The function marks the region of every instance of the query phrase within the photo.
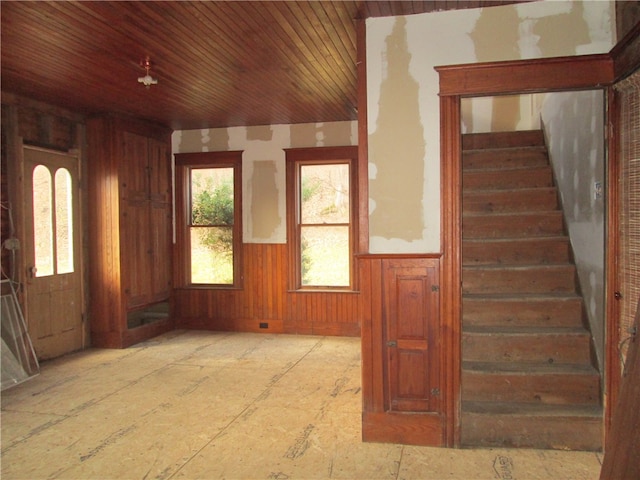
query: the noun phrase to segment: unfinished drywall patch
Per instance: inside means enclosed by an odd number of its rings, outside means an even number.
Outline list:
[[[252,141],[256,140],[266,142],[272,141],[273,137],[273,127],[269,125],[263,126],[255,126],[247,129],[246,132],[247,137],[247,141]]]
[[[519,36],[518,28],[519,24],[518,14],[516,8],[512,6],[506,6],[502,8],[485,8],[481,10],[480,18],[470,36],[473,41],[477,60],[481,62],[493,61],[497,58],[504,60],[514,60],[520,58],[518,46]],[[500,97],[492,97],[490,114],[491,122],[490,131],[504,131],[515,130],[520,120],[520,99],[516,96],[504,96]],[[502,25],[501,33],[496,35],[496,25]]]
[[[577,53],[577,46],[586,44],[590,42],[588,27],[583,17],[583,6],[582,2],[570,3],[570,8],[568,12],[558,15],[541,18],[536,22],[532,32],[539,38],[538,43],[541,52],[544,57],[550,57],[566,55],[568,52]],[[568,24],[572,24],[572,28],[570,32],[564,27]]]
[[[301,124],[290,125],[291,148],[305,148],[311,145],[318,147],[327,146],[349,146],[357,144],[357,122],[331,122],[327,123]]]
[[[281,223],[281,219],[277,203],[279,196],[276,180],[277,170],[275,161],[262,160],[253,162],[253,174],[249,181],[249,187],[251,191],[251,198],[256,199],[261,199],[261,201],[253,202],[251,208],[251,215],[252,235],[254,239],[272,239],[276,230]]]
[[[186,152],[199,151],[203,152],[214,151],[225,151],[229,150],[229,137],[226,129],[197,129],[195,130],[189,130],[177,131],[180,135],[174,135],[172,143],[174,152]]]
[[[369,160],[374,166],[375,177],[370,179],[370,193],[372,198],[370,216],[370,229],[378,235],[387,239],[397,238],[409,242],[421,240],[424,227],[424,220],[422,200],[423,196],[424,161],[425,150],[423,128],[418,107],[419,92],[418,83],[409,73],[410,54],[407,47],[406,21],[405,17],[397,17],[392,31],[386,40],[387,61],[385,65],[386,75],[380,87],[379,105],[376,130],[369,138],[369,144],[372,148]]]
[[[514,60],[519,58],[518,42],[519,38],[518,30],[519,20],[516,8],[512,4],[501,8],[484,8],[480,10],[480,15],[473,30],[469,35],[473,42],[476,57],[479,62],[494,61],[497,59],[504,60]],[[496,30],[497,25],[501,26],[499,34]]]

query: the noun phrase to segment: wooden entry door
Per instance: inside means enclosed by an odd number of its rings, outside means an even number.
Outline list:
[[[83,330],[82,326],[83,306],[80,260],[81,245],[79,205],[78,158],[73,155],[33,147],[25,146],[23,150],[25,187],[24,193],[25,217],[25,243],[24,247],[26,268],[26,308],[25,317],[38,359],[51,358],[80,349],[83,345]]]

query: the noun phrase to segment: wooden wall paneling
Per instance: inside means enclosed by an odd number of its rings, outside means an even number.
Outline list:
[[[361,319],[362,323],[361,344],[362,379],[363,401],[363,417],[369,414],[384,411],[384,393],[382,380],[383,376],[382,327],[382,272],[380,259],[371,257],[360,257],[359,264],[361,287],[360,301],[362,314]],[[368,440],[369,432],[363,428],[363,439]]]
[[[337,292],[290,292],[287,288],[287,264],[288,253],[286,244],[244,244],[244,287],[240,289],[192,288],[187,287],[176,289],[175,310],[181,326],[195,328],[306,334],[359,336],[360,326],[357,294]],[[269,328],[260,328],[260,323],[267,323]]]
[[[89,149],[89,201],[90,217],[89,235],[91,304],[90,319],[93,345],[99,347],[120,347],[118,331],[120,322],[125,315],[125,307],[122,297],[120,270],[120,222],[118,172],[119,168],[116,157],[113,153],[115,148],[112,126],[97,122],[87,122],[87,137],[93,139]],[[104,209],[100,205],[108,205],[112,208]]]

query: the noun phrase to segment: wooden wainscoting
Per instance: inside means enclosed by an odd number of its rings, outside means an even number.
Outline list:
[[[183,288],[175,290],[175,314],[178,327],[213,330],[348,336],[360,336],[360,315],[359,295],[355,292],[293,292],[288,290],[287,274],[288,270],[287,244],[243,244],[243,287],[239,289]]]

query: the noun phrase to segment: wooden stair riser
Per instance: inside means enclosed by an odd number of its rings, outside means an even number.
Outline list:
[[[523,168],[507,170],[469,170],[463,172],[463,188],[466,190],[493,190],[523,188],[532,188],[549,187],[553,186],[553,180],[552,171],[550,166],[544,166],[533,168]]]
[[[503,240],[464,241],[462,249],[463,265],[523,265],[567,263],[571,260],[569,239],[565,237],[556,237],[558,238],[520,239],[507,241]]]
[[[470,362],[527,362],[547,364],[564,364],[589,365],[591,361],[590,337],[586,331],[580,334],[576,333],[517,333],[480,333],[465,331],[462,336],[463,361]]]
[[[545,148],[518,149],[478,150],[462,151],[462,170],[488,168],[494,169],[499,168],[511,169],[525,167],[538,167],[550,165]]]
[[[583,313],[582,306],[582,299],[576,296],[568,298],[556,298],[552,297],[540,298],[518,298],[510,299],[483,297],[476,298],[470,297],[463,297],[463,327],[495,327],[500,326],[508,328],[517,327],[556,327],[579,328],[583,326],[582,317]]]
[[[557,210],[559,205],[558,202],[557,192],[555,188],[536,188],[532,189],[502,190],[495,190],[487,191],[483,190],[467,192],[463,194],[463,213],[494,213],[527,212],[536,211],[534,212]]]
[[[493,448],[522,448],[576,450],[587,451],[600,451],[602,447],[602,418],[596,415],[589,417],[567,415],[561,416],[514,414],[481,414],[470,412],[462,412],[461,443],[463,447],[469,446]]]
[[[545,147],[545,141],[544,136],[541,130],[529,130],[525,131],[480,133],[463,135],[462,142],[463,150],[489,149],[502,148],[529,147]]]
[[[563,405],[590,405],[597,406],[600,402],[600,380],[597,372],[555,373],[507,372],[477,371],[462,370],[462,401],[469,401],[554,404]]]
[[[475,295],[482,294],[509,294],[561,294],[574,293],[576,289],[576,282],[575,267],[571,265],[554,265],[552,266],[540,266],[505,268],[463,267],[463,274],[462,293]]]
[[[517,238],[541,236],[558,236],[563,234],[564,228],[562,213],[558,211],[542,212],[493,215],[489,214],[464,215],[463,220],[464,227],[462,233],[463,239],[494,238]]]

